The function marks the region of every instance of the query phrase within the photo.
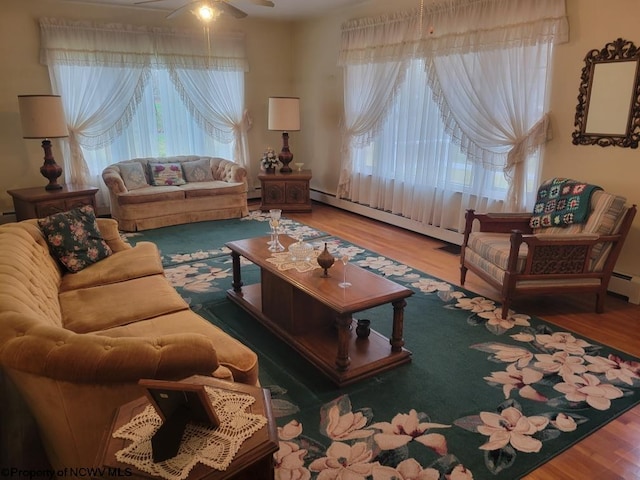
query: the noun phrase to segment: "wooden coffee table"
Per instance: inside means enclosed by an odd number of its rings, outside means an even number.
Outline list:
[[[225,245],[231,250],[233,265],[233,288],[227,291],[228,298],[236,303],[297,351],[340,387],[388,370],[411,361],[411,353],[403,347],[403,317],[406,300],[414,291],[352,264],[347,265],[347,276],[352,286],[345,289],[338,286],[343,276],[343,265],[338,260],[329,270],[329,277],[325,278],[321,267],[304,273],[293,269],[281,271],[272,263],[266,260],[273,255],[268,249],[268,236],[230,242]],[[358,338],[355,332],[356,322],[352,315],[358,312],[389,303],[393,306],[393,320],[390,340],[372,329],[368,338]],[[261,268],[261,283],[243,286],[240,270],[240,259],[241,255]],[[289,237],[281,236],[280,241],[286,247],[295,241]]]

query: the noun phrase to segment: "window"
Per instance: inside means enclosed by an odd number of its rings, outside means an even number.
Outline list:
[[[129,125],[120,132],[113,142],[95,149],[84,148],[85,159],[92,175],[99,176],[105,167],[116,162],[133,158],[184,155],[198,155],[217,156],[229,159],[233,158],[233,144],[220,142],[198,125],[180,97],[170,78],[169,71],[155,68],[151,70],[151,75],[139,105]],[[76,69],[82,67],[67,67]]]
[[[554,44],[567,40],[568,24],[563,2],[531,2],[524,0],[510,0],[508,10],[502,0],[475,2],[454,0],[446,5],[435,5],[417,13],[409,11],[373,19],[356,19],[343,24],[339,64],[344,67],[345,145],[338,190],[339,197],[418,221],[423,225],[462,232],[466,209],[525,211],[533,206],[543,150],[549,126],[548,101],[550,69]]]
[[[452,193],[475,193],[480,191],[493,202],[505,201],[509,185],[503,171],[484,167],[481,163],[470,161],[445,129],[437,103],[429,86],[424,59],[410,61],[406,74],[379,132],[369,145],[353,148],[353,171],[356,176],[369,177],[371,182],[392,183],[401,184],[403,190],[443,189]],[[527,182],[532,192],[537,184],[537,169],[538,151],[529,158],[527,173]],[[359,197],[357,201],[387,210],[387,205],[376,203],[375,199]],[[543,83],[545,71],[541,70]]]

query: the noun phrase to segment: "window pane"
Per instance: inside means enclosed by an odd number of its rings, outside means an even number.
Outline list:
[[[142,99],[130,123],[110,145],[95,150],[83,149],[85,158],[92,174],[99,175],[106,166],[119,161],[135,158],[186,155],[218,156],[233,159],[233,144],[219,142],[202,129],[194,120],[172,83],[168,71],[155,69],[152,74]]]

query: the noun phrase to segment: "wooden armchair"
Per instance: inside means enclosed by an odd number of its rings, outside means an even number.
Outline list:
[[[616,262],[636,213],[636,205],[626,206],[624,198],[598,190],[591,195],[589,216],[584,224],[561,227],[543,227],[534,229],[530,227],[531,214],[478,214],[471,210],[467,211],[464,238],[461,253],[461,285],[464,285],[466,274],[469,269],[501,292],[502,318],[506,318],[513,298],[526,295],[577,293],[596,293],[596,312],[602,313],[608,284]],[[474,221],[478,224],[475,232]]]

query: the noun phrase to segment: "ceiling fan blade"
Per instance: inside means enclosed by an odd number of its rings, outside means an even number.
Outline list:
[[[144,1],[140,1],[134,2],[134,5],[139,5],[151,3],[154,3],[159,2],[164,0],[142,0]]]
[[[247,13],[235,7],[225,1],[225,0],[215,1],[215,5],[220,8],[223,13],[227,13],[237,18],[243,18],[247,16]]]
[[[172,19],[182,14],[186,11],[188,11],[191,6],[195,4],[202,3],[198,0],[190,2],[174,10],[170,13],[168,14],[166,18],[168,19]]]
[[[270,0],[252,0],[252,4],[253,3],[260,6],[270,7],[274,7],[274,2]]]

